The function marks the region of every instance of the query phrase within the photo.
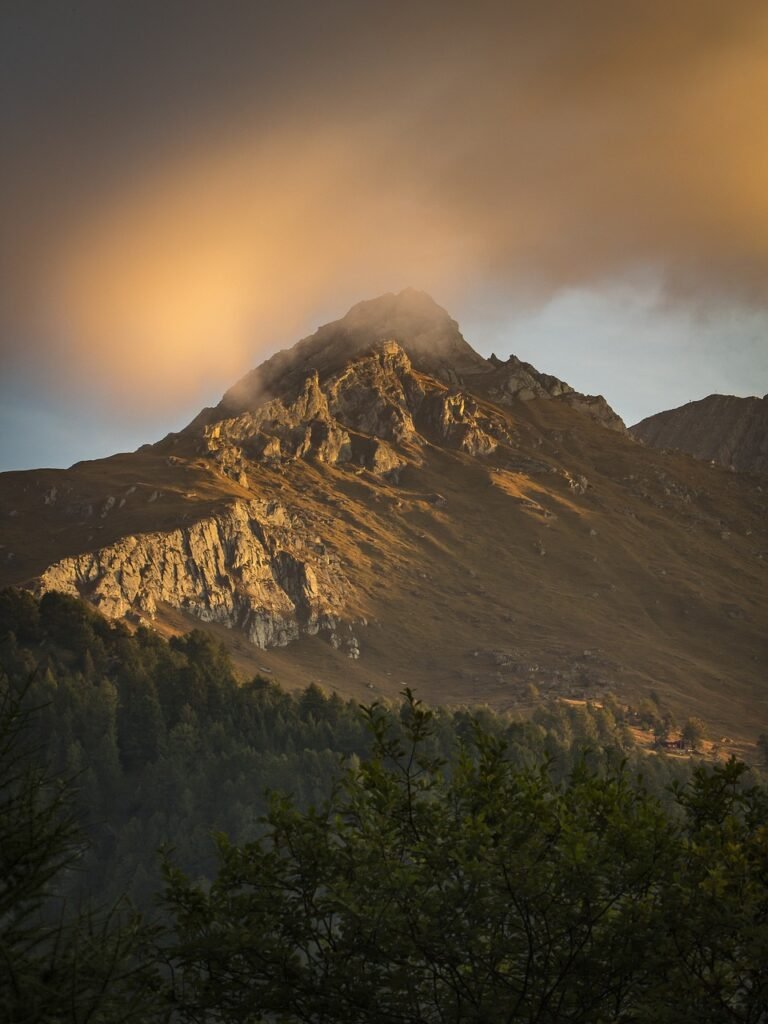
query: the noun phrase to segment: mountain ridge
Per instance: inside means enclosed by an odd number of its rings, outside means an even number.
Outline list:
[[[278,352],[249,372],[227,391],[217,406],[202,410],[185,429],[194,431],[213,422],[247,411],[271,399],[295,392],[308,373],[316,371],[321,382],[344,367],[349,360],[367,354],[380,345],[392,341],[403,348],[416,370],[432,375],[450,385],[461,385],[468,381],[502,400],[515,396],[523,399],[574,396],[573,401],[619,430],[624,424],[602,396],[580,395],[566,383],[551,375],[541,373],[512,354],[505,362],[493,356],[486,360],[466,342],[456,321],[425,292],[407,288],[398,293],[390,293],[355,304],[344,317],[324,325],[291,347]]]
[[[768,473],[768,396],[739,397],[730,395],[712,394],[700,400],[647,417],[630,428],[632,435],[649,445],[659,448],[673,448],[687,453],[699,459],[715,462],[738,471]]]

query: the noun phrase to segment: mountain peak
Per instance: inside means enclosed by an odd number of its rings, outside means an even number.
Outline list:
[[[227,391],[217,411],[229,416],[252,408],[267,396],[274,396],[296,388],[309,372],[316,370],[323,379],[341,370],[348,361],[388,341],[395,341],[407,353],[416,369],[455,383],[461,377],[489,372],[490,366],[464,339],[455,320],[425,292],[410,288],[358,302],[340,319],[324,325],[289,349],[280,351],[250,372]]]
[[[385,293],[377,297],[357,302],[338,323],[350,329],[358,329],[417,335],[439,326],[447,327],[456,323],[445,310],[427,293],[410,287],[397,292]]]

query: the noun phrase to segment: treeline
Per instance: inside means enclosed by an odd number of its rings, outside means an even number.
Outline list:
[[[160,883],[158,849],[172,847],[176,863],[194,877],[211,878],[216,866],[213,832],[225,832],[235,843],[248,842],[259,836],[270,790],[290,794],[301,809],[324,802],[339,776],[343,760],[369,757],[372,739],[356,703],[311,686],[297,696],[262,678],[239,682],[225,648],[201,630],[167,641],[144,627],[132,633],[120,623],[109,622],[77,599],[51,592],[38,601],[27,592],[10,589],[0,593],[0,672],[13,692],[24,692],[26,707],[37,709],[31,720],[34,741],[54,774],[74,781],[79,816],[91,843],[69,883],[73,894],[110,902],[126,892],[140,907],[148,907]],[[575,707],[560,702],[541,706],[527,722],[481,709],[435,710],[429,742],[431,753],[450,761],[459,745],[470,737],[477,724],[506,742],[509,761],[520,768],[550,763],[554,779],[563,780],[586,751],[592,765],[615,766],[626,760],[632,773],[642,774],[649,789],[669,802],[668,783],[685,778],[688,766],[662,757],[649,759],[635,747],[624,710],[615,700],[602,706]]]

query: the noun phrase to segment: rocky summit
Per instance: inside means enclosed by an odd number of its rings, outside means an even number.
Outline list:
[[[450,316],[423,293],[410,290],[368,301],[252,371],[181,431],[131,453],[57,470],[4,473],[0,479],[0,583],[78,594],[109,616],[172,634],[203,623],[228,644],[243,674],[269,673],[288,686],[315,682],[357,697],[394,696],[406,683],[430,700],[520,709],[548,696],[597,699],[609,689],[633,701],[655,690],[678,712],[699,715],[728,736],[751,738],[768,724],[765,639],[768,634],[768,488],[758,480],[638,443],[603,397],[589,396],[517,359],[484,358],[471,348]]]
[[[643,420],[631,428],[633,435],[644,442],[658,448],[670,448],[686,452],[700,459],[711,461],[735,470],[768,474],[768,397],[741,397],[715,394],[675,409],[659,413]]]

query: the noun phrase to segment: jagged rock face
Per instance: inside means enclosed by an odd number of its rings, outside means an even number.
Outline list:
[[[489,383],[488,394],[501,405],[512,405],[514,401],[528,402],[537,399],[556,399],[585,414],[610,429],[624,432],[626,428],[622,420],[609,405],[603,396],[588,396],[577,392],[567,383],[549,374],[540,373],[530,364],[522,361],[512,354],[505,363],[492,354],[489,361],[495,370]]]
[[[529,401],[535,398],[549,398],[571,393],[575,390],[566,383],[551,375],[540,373],[531,365],[512,355],[504,363],[493,354],[489,360],[495,369],[492,393],[504,404],[509,404],[511,397],[524,401]]]
[[[413,439],[417,435],[411,412],[423,401],[424,392],[414,375],[408,357],[396,344],[390,343],[333,377],[323,387],[317,371],[309,372],[292,400],[276,398],[256,409],[202,427],[201,452],[213,456],[226,474],[237,480],[247,479],[247,458],[275,465],[297,459],[315,460],[332,465],[342,465],[352,461],[378,475],[396,479],[406,462],[389,444]]]
[[[242,630],[258,647],[283,646],[303,633],[314,634],[323,631],[334,637],[351,588],[337,561],[322,545],[314,542],[303,521],[275,502],[249,501],[234,504],[227,509],[187,527],[170,531],[124,537],[118,542],[90,553],[66,558],[50,566],[38,580],[39,591],[56,590],[83,596],[109,617],[153,618],[161,604],[191,613],[203,621],[220,623]],[[350,633],[356,651],[359,643]]]
[[[311,372],[317,371],[322,381],[338,373],[344,366],[393,339],[404,349],[416,370],[449,384],[460,384],[465,377],[487,374],[490,368],[489,362],[472,349],[460,333],[457,323],[426,294],[409,288],[397,294],[389,294],[357,304],[341,319],[324,326],[289,349],[279,352],[241,379],[226,393],[218,407],[204,411],[191,426],[195,426],[201,418],[206,421],[216,420],[257,408],[269,397],[291,391]]]
[[[239,473],[244,470],[243,457],[267,461],[311,457],[329,463],[348,462],[352,455],[351,441],[348,433],[331,416],[326,396],[320,386],[317,374],[310,374],[293,402],[287,404],[278,398],[253,411],[204,427],[201,451],[214,456],[229,476],[233,468]]]
[[[704,399],[648,417],[631,428],[632,435],[656,448],[678,449],[701,459],[715,462],[735,470],[768,473],[768,396],[747,398],[721,395],[712,395]]]
[[[329,405],[332,412],[340,422],[359,432],[392,442],[400,442],[412,439],[417,434],[413,418],[423,402],[425,390],[414,374],[410,359],[397,342],[387,340],[369,355],[351,364],[340,374],[331,378],[328,385]]]
[[[500,440],[510,440],[502,419],[486,415],[472,396],[416,374],[407,353],[391,339],[321,383],[318,371],[310,371],[291,400],[277,398],[252,411],[202,426],[201,452],[213,456],[226,474],[240,482],[247,477],[247,459],[276,464],[296,459],[310,459],[333,465],[354,463],[396,482],[408,461],[402,445],[419,446],[428,435],[436,434],[442,443],[477,456],[493,454]]]
[[[424,404],[421,420],[435,431],[443,441],[474,456],[487,456],[496,451],[500,440],[510,443],[510,436],[502,420],[485,415],[472,397],[460,391],[433,391]]]

